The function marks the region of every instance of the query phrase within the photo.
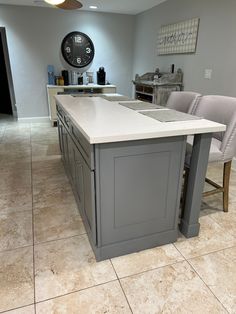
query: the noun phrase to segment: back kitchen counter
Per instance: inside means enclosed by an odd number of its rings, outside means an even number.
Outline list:
[[[187,135],[195,135],[188,184],[188,191],[179,228],[185,236],[190,237],[198,235],[200,226],[198,221],[201,201],[201,194],[203,189],[212,132],[225,131],[225,126],[217,123],[202,119],[194,119],[190,116],[180,116],[174,111],[165,108],[146,111],[129,109],[129,102],[113,101],[99,97],[77,97],[61,95],[56,97],[60,147],[66,171],[69,178],[92,246],[97,260],[101,260],[176,241],[178,232],[179,210],[186,142]]]

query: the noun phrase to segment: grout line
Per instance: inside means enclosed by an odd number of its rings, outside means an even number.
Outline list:
[[[162,268],[163,268],[174,265],[180,263],[184,262],[186,260],[184,259],[185,260],[174,261],[173,263],[169,263],[165,265],[161,266],[146,270],[138,272],[138,273],[133,274],[124,276],[119,278],[118,276],[118,279],[124,279],[137,276],[140,275],[150,272],[158,270]],[[133,254],[132,252],[131,254]]]
[[[187,260],[186,261],[190,266],[193,270],[198,276],[200,279],[205,285],[212,295],[216,299],[218,300],[219,304],[221,304],[224,309],[225,309],[228,314],[229,312],[224,305],[214,293],[208,285],[203,279],[202,277],[197,271],[191,263]]]
[[[36,302],[35,305],[49,301],[63,297],[84,291],[97,287],[105,285],[109,283],[119,281],[116,279],[114,279],[112,280],[98,284],[95,284],[95,285],[80,289],[75,290],[70,292],[59,295],[57,295],[57,296],[42,300]]]
[[[8,249],[0,251],[0,254],[10,252],[17,250],[18,250],[31,247],[33,246],[33,243],[32,243],[28,245],[27,245],[14,248],[10,249]]]
[[[203,279],[200,275],[191,264],[187,258],[185,258],[185,257],[178,248],[174,245],[178,252],[182,255],[185,260],[194,271],[200,279],[206,286],[211,293],[218,301],[226,311],[228,313],[229,313],[228,311],[222,303],[218,298],[213,292]],[[213,253],[220,252],[218,251],[210,253],[209,253],[199,256],[198,257],[200,257],[212,254]],[[190,258],[190,259],[194,259],[195,258]],[[221,250],[220,251],[225,250],[223,249]],[[196,258],[197,258],[196,256],[195,259]]]
[[[16,310],[25,308],[29,306],[34,306],[34,303],[32,303],[18,307],[9,309],[5,311],[0,311],[0,314],[7,313],[12,312],[10,311],[15,311]]]
[[[34,312],[36,313],[36,294],[35,277],[35,246],[34,229],[34,212],[33,208],[34,204],[33,193],[33,175],[32,158],[32,142],[31,129],[31,125],[30,127],[30,152],[31,170],[31,193],[32,199],[31,197],[32,203],[32,231],[33,249],[33,276],[34,294]]]
[[[233,245],[229,247],[223,248],[216,251],[210,252],[200,255],[188,258],[185,259],[188,261],[192,261],[190,260],[196,259],[200,257],[202,257],[214,254],[220,252],[221,252],[225,250],[231,249],[235,247],[236,247],[236,243],[235,245]]]
[[[118,276],[114,266],[111,259],[110,258],[110,262],[112,266],[117,278],[122,291],[125,298],[130,309],[131,313],[133,313],[133,311],[130,304],[128,300],[128,297],[126,295],[122,285],[120,281],[120,278]]]
[[[64,240],[80,236],[87,235],[86,231],[85,233],[75,235],[67,237],[60,238],[46,241],[44,242],[34,243],[34,246],[38,246],[42,244],[49,243],[57,241]],[[18,247],[10,249],[0,251],[0,255],[2,253],[11,252],[17,250],[23,249],[31,247],[33,247],[33,242],[32,244]]]
[[[175,247],[180,253],[184,258],[184,259],[188,261],[189,260],[190,260],[204,256],[212,254],[225,250],[230,249],[234,247],[236,247],[236,244],[232,245],[228,247],[226,247],[213,251],[206,253],[204,253],[200,255],[189,257],[185,257],[177,247],[174,242],[173,244]]]
[[[71,236],[61,238],[50,240],[45,241],[33,244],[35,245],[33,246],[38,246],[49,243],[58,241],[63,240],[65,240],[73,238],[80,236],[83,236],[88,234],[85,232],[81,234],[78,234]]]

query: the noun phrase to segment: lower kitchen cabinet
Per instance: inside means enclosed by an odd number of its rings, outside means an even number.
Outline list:
[[[186,136],[180,136],[164,138],[122,142],[98,144],[90,144],[79,130],[73,123],[67,114],[58,104],[58,120],[59,140],[62,156],[66,171],[71,183],[74,193],[89,239],[97,260],[101,260],[176,241],[178,233],[178,226],[179,206],[186,140]]]

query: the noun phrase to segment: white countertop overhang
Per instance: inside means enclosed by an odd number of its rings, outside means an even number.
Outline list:
[[[206,133],[222,132],[226,130],[226,126],[215,122],[203,119],[173,122],[161,122],[143,115],[139,112],[125,107],[116,102],[106,100],[100,97],[75,97],[68,95],[59,95],[54,97],[88,141],[91,144],[96,144],[116,142],[158,138]]]

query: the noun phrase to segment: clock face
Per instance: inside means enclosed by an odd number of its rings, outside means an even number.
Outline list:
[[[95,51],[94,46],[92,41],[86,34],[79,32],[72,32],[67,35],[62,41],[61,50],[63,57],[68,64],[72,66],[77,68],[81,68],[85,67],[91,63],[94,57],[94,53]]]

